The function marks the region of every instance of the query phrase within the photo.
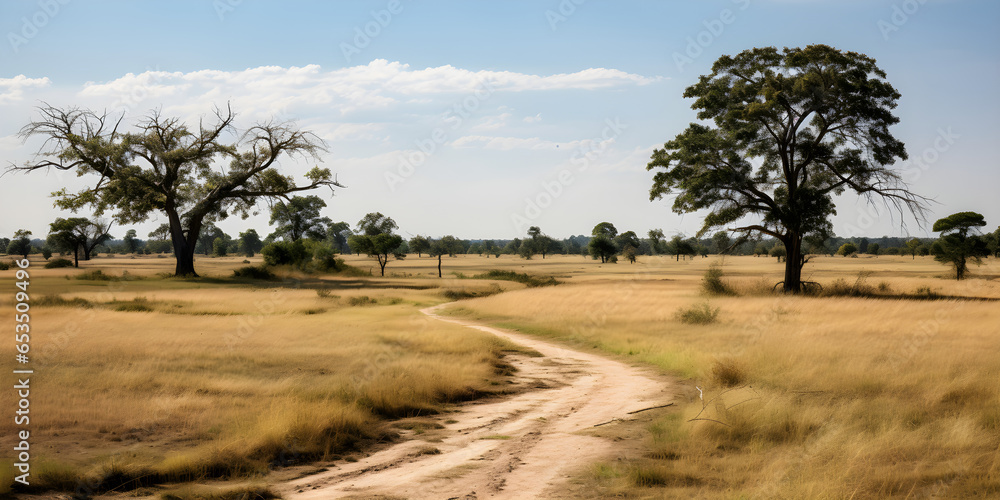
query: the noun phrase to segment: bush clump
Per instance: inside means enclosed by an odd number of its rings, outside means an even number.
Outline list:
[[[261,280],[272,280],[276,279],[276,275],[270,271],[267,267],[263,265],[257,266],[245,266],[234,270],[233,273],[234,277],[239,278]]]
[[[733,290],[722,281],[723,272],[721,268],[718,264],[712,264],[706,271],[702,283],[702,288],[705,293],[712,296],[727,296],[736,294]]]
[[[301,240],[297,240],[290,242],[283,241],[271,243],[265,246],[261,251],[265,264],[271,266],[289,265],[295,267],[299,267],[309,262],[312,257]]]
[[[63,258],[58,258],[48,262],[43,266],[47,269],[57,268],[74,267],[73,261]]]
[[[367,296],[356,296],[348,298],[348,304],[351,306],[366,306],[373,305],[377,304],[377,300],[371,297]]]
[[[534,276],[524,273],[519,273],[509,270],[492,269],[484,273],[478,274],[473,276],[474,279],[488,279],[512,281],[522,283],[529,287],[536,287],[557,285],[561,283],[551,276],[543,277]]]
[[[498,284],[492,284],[492,286],[485,290],[466,290],[465,288],[457,289],[446,289],[442,291],[442,295],[449,299],[454,301],[473,298],[495,295],[504,291]]]
[[[10,270],[11,264],[7,262],[1,261],[0,262],[0,271]]]
[[[710,324],[716,322],[721,308],[714,308],[707,302],[703,302],[686,309],[678,310],[676,316],[681,322],[689,324]]]

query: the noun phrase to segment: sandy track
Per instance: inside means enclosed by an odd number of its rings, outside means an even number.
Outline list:
[[[459,412],[438,416],[437,421],[445,426],[445,430],[426,433],[385,449],[353,463],[341,463],[328,471],[294,480],[277,488],[287,499],[324,499],[348,497],[400,497],[412,499],[508,499],[557,498],[565,490],[568,473],[615,453],[618,442],[582,433],[597,424],[628,417],[630,412],[671,402],[671,393],[666,383],[638,368],[600,356],[568,349],[533,337],[437,315],[437,307],[421,310],[431,318],[463,325],[490,333],[538,351],[544,357],[508,356],[508,361],[519,369],[515,375],[522,383],[538,388],[506,398],[462,405]]]

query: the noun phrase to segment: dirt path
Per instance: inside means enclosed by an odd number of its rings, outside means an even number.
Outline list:
[[[442,415],[436,418],[446,429],[424,433],[355,462],[339,464],[336,468],[281,485],[278,490],[287,499],[371,498],[500,499],[557,498],[565,490],[568,474],[612,454],[623,444],[583,433],[599,423],[630,417],[630,412],[671,402],[670,386],[639,368],[600,356],[568,349],[533,337],[437,315],[438,306],[421,311],[432,318],[482,330],[538,351],[544,357],[508,356],[508,360],[519,369],[515,376],[536,389],[507,398],[463,405],[458,412]]]

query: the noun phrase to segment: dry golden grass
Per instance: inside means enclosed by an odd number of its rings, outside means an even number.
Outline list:
[[[763,293],[781,278],[781,267],[773,258],[725,258],[726,282],[752,296],[709,298],[711,306],[721,308],[717,324],[684,324],[675,313],[704,301],[699,282],[710,258],[676,263],[648,257],[642,265],[616,264],[622,274],[615,280],[610,269],[601,269],[565,287],[521,290],[452,306],[453,312],[650,364],[687,379],[688,399],[679,411],[667,414],[650,428],[647,458],[598,466],[591,479],[604,495],[651,498],[968,498],[1000,495],[1000,302],[961,300],[896,300],[861,298],[787,297]],[[870,274],[866,280],[875,287],[881,282],[897,293],[909,293],[926,286],[941,295],[1000,298],[1000,265],[991,258],[970,281],[945,280],[948,269],[927,259],[883,258],[875,259],[819,258],[805,268],[810,279],[828,285],[839,278],[854,283],[860,270]]]
[[[86,270],[32,268],[30,295],[40,301],[32,309],[31,357],[36,371],[31,383],[33,483],[71,489],[83,477],[98,492],[126,482],[125,489],[168,480],[260,475],[274,464],[293,464],[341,456],[394,436],[384,419],[435,413],[446,404],[501,390],[502,351],[516,347],[489,335],[424,317],[417,308],[445,301],[435,283],[424,280],[424,290],[397,287],[388,279],[366,283],[332,278],[250,284],[224,279],[243,259],[219,260],[216,266],[200,266],[207,279],[183,280],[157,278],[172,262],[160,259],[130,259],[140,280],[89,281],[64,278]],[[121,277],[121,259],[96,259],[85,266]],[[15,431],[11,418],[0,425],[0,446],[10,449]],[[1,355],[13,359],[12,342],[0,347]],[[5,487],[12,483],[9,475],[2,478]],[[0,307],[13,308],[9,298]]]
[[[33,355],[39,372],[31,383],[36,479],[71,488],[80,475],[156,480],[232,474],[254,476],[269,466],[339,456],[393,435],[384,418],[423,414],[498,387],[505,344],[477,331],[423,319],[416,309],[444,301],[444,289],[460,297],[501,288],[507,292],[452,305],[453,312],[647,364],[684,378],[688,398],[678,410],[666,412],[648,429],[645,458],[597,465],[588,480],[600,495],[645,498],[903,498],[1000,496],[1000,303],[983,301],[789,297],[768,294],[784,268],[772,258],[724,258],[724,281],[741,296],[705,297],[700,290],[702,275],[715,258],[676,261],[665,257],[641,257],[639,263],[606,265],[574,255],[537,258],[461,256],[444,260],[445,279],[437,279],[436,259],[412,257],[388,264],[386,278],[336,278],[286,274],[279,282],[251,282],[229,279],[244,258],[198,258],[199,279],[163,279],[174,261],[155,257],[96,259],[78,269],[32,269],[32,297],[62,297],[33,308]],[[806,265],[805,278],[829,286],[839,279],[853,284],[862,271],[868,284],[892,294],[912,294],[923,288],[944,296],[1000,298],[1000,265],[992,258],[963,283],[948,278],[950,270],[928,258],[890,257],[852,259],[820,257]],[[515,282],[459,279],[493,269],[556,276],[564,285],[531,289]],[[677,313],[706,302],[720,311],[714,324],[685,324]],[[130,280],[92,281],[73,277],[95,269]],[[9,420],[0,426],[0,446],[8,447],[14,430]],[[374,266],[372,259],[347,255],[346,262],[364,269]],[[1,356],[13,356],[9,344],[0,346]]]

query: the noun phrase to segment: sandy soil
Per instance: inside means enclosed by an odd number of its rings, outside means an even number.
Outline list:
[[[592,435],[595,425],[634,417],[634,412],[670,403],[675,389],[661,377],[603,356],[576,351],[525,335],[437,315],[436,307],[423,310],[430,317],[482,330],[538,351],[543,357],[509,356],[507,360],[517,367],[518,382],[534,389],[509,397],[461,405],[459,411],[434,417],[445,428],[426,432],[352,463],[342,463],[326,471],[294,480],[274,488],[287,499],[370,498],[497,499],[562,498],[570,488],[569,475],[601,459],[615,455],[625,443]]]

